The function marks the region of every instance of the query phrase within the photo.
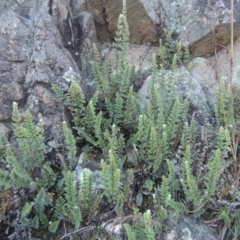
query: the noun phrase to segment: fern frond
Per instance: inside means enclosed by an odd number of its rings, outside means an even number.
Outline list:
[[[23,137],[24,134],[23,131],[21,123],[20,125],[21,121],[21,117],[19,112],[17,103],[15,102],[13,102],[12,118],[13,122],[13,129],[15,136],[19,138]]]
[[[52,187],[54,185],[57,178],[57,175],[49,165],[45,164],[43,167],[43,174],[44,178],[45,186],[48,188]]]
[[[117,126],[114,124],[112,125],[112,129],[111,136],[110,134],[107,138],[109,143],[108,145],[108,149],[111,149],[111,153],[113,154],[115,160],[116,160],[118,168],[121,169],[124,163],[126,157],[123,155],[125,144],[125,140],[123,136],[123,134],[119,134],[119,130]]]
[[[3,190],[9,189],[12,185],[12,181],[10,172],[5,170],[0,169],[0,192],[5,191]]]
[[[167,162],[169,173],[168,177],[169,187],[171,195],[171,196],[175,197],[176,193],[176,191],[180,189],[179,183],[176,179],[175,173],[174,164],[173,162],[167,159]]]
[[[21,211],[21,219],[28,217],[28,216],[31,212],[33,208],[34,204],[34,202],[26,202]]]
[[[133,84],[134,72],[134,66],[128,65],[126,65],[123,71],[121,82],[120,81],[121,85],[120,89],[121,97],[125,98],[129,91],[129,89],[132,85]]]
[[[100,64],[101,62],[98,50],[97,49],[96,44],[93,44],[93,50],[95,62],[91,62],[94,78],[94,79],[97,84],[97,86],[99,90],[100,91],[107,94],[109,92],[108,89],[108,85],[102,73],[102,69]]]
[[[96,117],[95,110],[92,100],[90,100],[86,108],[85,115],[84,119],[83,119],[85,130],[89,133],[91,133],[94,125],[95,125]]]
[[[77,161],[76,155],[77,151],[76,145],[76,141],[71,131],[67,126],[66,122],[64,120],[63,125],[63,132],[66,145],[66,147],[68,151],[67,155],[68,157],[69,169],[72,170],[73,170],[76,165]]]
[[[39,214],[38,212],[39,220],[40,222],[43,227],[43,228],[47,228],[48,224],[49,224],[49,220],[47,216],[44,212],[40,212]]]
[[[39,222],[39,218],[38,215],[35,215],[31,221],[29,225],[33,228],[38,229],[39,229],[39,224],[40,226]]]
[[[163,162],[167,156],[169,148],[168,145],[167,139],[167,135],[165,131],[163,131],[162,136],[162,138],[160,140],[160,147],[158,151],[157,158],[154,163],[153,170],[154,173],[162,173],[160,172],[164,169]]]
[[[127,234],[128,240],[137,240],[135,234],[134,230],[132,230],[130,225],[128,224],[123,224],[123,225],[125,229]]]
[[[149,152],[148,150],[150,160],[154,161],[156,157],[156,156],[158,153],[158,147],[157,136],[156,131],[154,127],[151,127],[151,129],[149,141]]]
[[[152,224],[152,219],[150,210],[148,210],[142,215],[144,216],[145,228],[146,235],[146,239],[151,240],[155,240],[155,235]]]
[[[73,211],[78,204],[77,203],[77,196],[76,181],[74,180],[73,179],[72,173],[69,171],[68,171],[65,176],[65,187],[64,187],[66,202],[66,206],[69,211]]]
[[[222,207],[221,209],[220,207],[220,216],[219,214],[218,219],[223,219],[225,224],[226,224],[229,229],[231,228],[231,223],[232,223],[231,219],[228,214],[228,209],[227,211],[226,207]]]
[[[211,197],[214,193],[216,190],[216,188],[217,182],[220,176],[220,171],[222,163],[221,162],[221,153],[219,149],[218,148],[215,152],[214,156],[212,160],[209,164],[209,172],[207,175],[206,180],[207,178],[206,189],[208,193],[208,196]]]
[[[78,206],[75,206],[74,209],[73,208],[70,212],[72,216],[73,217],[72,222],[74,225],[76,230],[79,229],[80,225],[81,225],[82,217],[80,209]]]
[[[45,189],[43,188],[42,187],[36,196],[34,200],[34,207],[35,209],[38,213],[43,212],[44,212],[44,208],[46,204],[47,206],[47,202],[46,199],[47,198]]]
[[[51,221],[49,222],[48,231],[52,233],[56,233],[57,230],[60,222],[61,221],[57,220],[53,222]]]
[[[94,192],[93,183],[93,175],[88,169],[84,169],[82,172],[82,176],[80,186],[79,197],[80,199],[82,212],[83,212],[87,213],[90,209],[92,207],[93,199],[93,190]]]
[[[54,211],[54,215],[56,219],[60,219],[63,218],[66,212],[65,211],[65,207],[66,201],[63,197],[59,197],[56,201],[54,208],[55,209]]]
[[[192,173],[191,166],[192,161],[191,156],[191,151],[190,146],[189,144],[186,148],[184,155],[182,169],[182,178],[180,181],[183,187],[184,192],[186,196],[189,201],[193,201],[194,205],[196,206],[199,202],[201,198],[201,194],[198,187],[197,182]]]
[[[194,205],[198,205],[197,204],[201,198],[201,194],[200,194],[198,186],[196,180],[195,181],[194,177],[191,172],[190,166],[188,161],[185,161],[185,165],[186,177],[186,181],[188,190],[186,194],[187,194],[187,198],[192,201],[193,201]]]
[[[164,206],[160,206],[160,208],[157,213],[158,219],[161,223],[162,222],[168,217],[168,213],[166,209],[164,208],[162,207]]]
[[[81,122],[85,115],[85,97],[82,89],[78,83],[72,80],[71,85],[68,91],[67,100],[67,105],[73,116],[73,121],[76,127],[77,126],[83,126],[80,124],[82,124]]]
[[[61,169],[63,172],[67,172],[68,170],[68,169],[65,159],[63,155],[59,153],[58,156],[60,160],[61,164]]]
[[[145,238],[145,227],[144,220],[141,213],[139,213],[138,209],[134,208],[134,218],[135,222],[134,227],[134,231],[136,238],[137,239],[144,240]]]
[[[114,156],[111,150],[109,150],[109,165],[107,165],[104,161],[103,159],[101,162],[102,170],[102,174],[104,186],[104,193],[110,202],[117,203],[118,194],[120,189],[120,169],[117,168],[117,164],[115,160]]]
[[[170,193],[169,188],[169,183],[168,179],[164,176],[163,175],[162,182],[160,191],[161,195],[161,204],[163,207],[163,208],[167,209],[168,201],[168,197]]]
[[[114,108],[114,123],[117,125],[122,122],[123,110],[123,100],[118,91],[116,94],[116,96]]]
[[[6,160],[13,168],[12,172],[11,173],[11,178],[14,184],[16,184],[17,187],[28,187],[32,179],[28,172],[21,166],[20,162],[16,159],[11,150],[11,149],[8,148],[6,152]]]
[[[181,213],[185,213],[187,210],[186,206],[181,202],[176,201],[171,198],[171,195],[169,195],[168,202],[168,206],[175,210],[177,214]]]
[[[56,84],[52,84],[52,88],[57,97],[64,102],[67,100],[67,96],[61,88],[62,87],[60,87]]]
[[[169,115],[166,122],[166,131],[169,145],[172,146],[175,144],[176,137],[178,133],[180,124],[181,124],[181,114],[180,109],[181,109],[180,105],[180,101],[179,97],[176,97],[176,99],[173,104],[171,111],[170,110]]]

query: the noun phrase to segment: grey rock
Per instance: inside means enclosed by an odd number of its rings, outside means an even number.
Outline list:
[[[90,0],[86,2],[86,10],[92,13],[93,16],[96,23],[97,35],[100,41],[112,41],[115,35],[117,27],[117,23],[119,15],[122,11],[122,0],[100,1]],[[159,37],[157,33],[157,28],[152,20],[149,16],[146,10],[140,0],[127,0],[128,16],[128,21],[129,27],[131,34],[130,39],[131,43],[136,44],[146,43],[149,42],[157,44],[159,40]]]
[[[7,140],[9,138],[10,134],[10,129],[5,126],[4,124],[0,123],[0,136],[4,136]]]
[[[91,61],[94,61],[93,44],[97,44],[97,39],[95,25],[93,17],[91,13],[85,11],[80,13],[76,19],[76,21],[81,29],[82,33],[82,40],[80,50],[80,52],[75,53],[80,55],[80,61],[79,63],[81,71],[82,77],[87,80],[86,81],[87,88],[86,91],[88,95],[89,96],[93,95],[95,90],[92,69],[91,65]]]
[[[158,49],[160,48],[149,45],[143,45],[129,44],[128,61],[128,63],[135,67],[135,72],[143,72],[150,71],[152,66],[153,54],[158,54]],[[114,58],[114,49],[111,43],[105,43],[99,46],[99,48],[100,54],[102,58],[103,62],[109,58]]]
[[[130,32],[130,42],[136,44],[145,44],[150,43],[156,45],[159,38],[165,38],[167,31],[171,28],[174,32],[174,37],[182,42],[189,42],[190,48],[193,57],[212,55],[230,42],[230,3],[226,0],[219,0],[215,1],[207,0],[203,1],[193,0],[170,1],[166,0],[129,0],[127,3],[128,20]],[[96,25],[98,38],[102,41],[109,41],[113,39],[117,26],[117,20],[122,8],[122,0],[116,0],[100,2],[91,0],[92,1],[85,1],[85,9],[93,14]],[[235,22],[234,27],[234,38],[240,37],[240,6],[235,0],[234,9],[234,18]]]
[[[213,107],[215,96],[212,92],[211,83],[206,81],[209,73],[206,70],[205,75],[199,76],[197,70],[197,60],[193,61],[196,65],[195,70],[192,70],[192,74],[184,67],[179,68],[173,73],[169,70],[165,70],[163,74],[160,70],[159,73],[159,81],[161,81],[161,76],[167,79],[172,73],[174,76],[176,87],[180,95],[187,97],[189,97],[192,106],[198,110],[206,118],[210,117],[211,111],[209,107]],[[144,81],[142,86],[138,92],[138,96],[143,106],[146,102],[150,95],[149,91],[151,80],[151,76],[148,76],[146,80]],[[207,95],[210,91],[212,93],[212,97]],[[213,78],[212,80],[215,84],[217,80]]]
[[[208,58],[210,63],[216,71],[216,74],[218,77],[219,80],[222,76],[229,84],[230,80],[230,71],[231,73],[230,58],[229,51],[230,47],[228,44],[225,48],[218,52],[213,56]],[[234,43],[233,50],[234,48],[233,55],[233,71],[237,71],[240,65],[240,61],[239,57],[240,51],[240,38],[238,38]],[[234,82],[238,84],[239,82],[239,75],[232,74],[235,76]]]
[[[25,98],[25,92],[23,86],[25,74],[27,68],[27,64],[29,57],[29,49],[33,43],[31,39],[32,35],[28,20],[26,20],[20,17],[15,13],[11,11],[2,14],[0,20],[0,29],[1,33],[0,38],[0,80],[1,84],[0,99],[1,105],[2,105],[0,113],[0,120],[7,120],[11,118],[12,105],[13,101],[19,102]]]
[[[166,240],[207,240],[215,240],[219,239],[217,233],[200,219],[197,220],[193,218],[182,216],[179,220],[176,226],[172,229],[171,227],[167,229],[171,229],[166,234],[164,238]]]
[[[74,40],[73,43],[78,45],[79,50],[81,46],[74,37],[78,34],[73,31],[70,35],[64,34],[68,26],[65,21],[70,25],[75,25],[73,18],[66,18],[72,14],[69,11],[69,1],[53,1],[52,6],[48,5],[48,1],[33,1],[26,7],[27,1],[21,1],[17,5],[14,0],[8,2],[4,1],[0,3],[0,29],[1,33],[0,38],[0,79],[1,85],[0,98],[0,102],[2,106],[0,112],[0,121],[7,121],[11,120],[12,104],[14,101],[18,103],[21,112],[29,109],[36,121],[43,119],[44,126],[46,131],[46,138],[51,140],[55,139],[55,145],[61,147],[62,137],[62,120],[70,122],[69,116],[64,109],[63,105],[56,97],[51,88],[52,83],[57,84],[65,90],[67,90],[70,83],[63,78],[70,66],[77,75],[76,81],[86,89],[87,81],[82,81],[78,59],[80,59],[80,56],[76,57],[72,48],[65,47],[65,41],[69,37]],[[92,35],[94,37],[94,28]]]
[[[34,14],[35,11],[38,6],[38,1],[36,0],[28,1],[30,0],[17,0],[19,1],[13,0],[1,0],[0,5],[0,14],[10,10],[13,11],[21,16],[25,18],[31,18]]]
[[[216,96],[218,85],[217,73],[216,71],[213,67],[208,59],[202,58],[199,57],[192,60],[189,64],[191,67],[190,71],[189,71],[191,76],[199,83],[205,94],[207,101],[212,109],[214,105],[216,100]]]

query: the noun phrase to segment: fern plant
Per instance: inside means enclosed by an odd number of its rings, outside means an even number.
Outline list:
[[[174,38],[174,32],[170,29],[167,33],[166,38],[163,45],[163,43],[161,39],[159,42],[159,52],[156,59],[158,67],[162,69],[163,68],[171,68],[173,58],[176,58],[176,64],[179,65],[185,65],[189,63],[190,59],[190,55],[189,51],[188,46],[182,46],[180,42],[175,39]]]
[[[199,210],[204,207],[205,204],[211,199],[214,194],[216,190],[217,181],[219,180],[221,171],[220,171],[222,166],[221,157],[221,153],[219,149],[217,149],[212,157],[211,161],[209,163],[208,168],[209,170],[207,174],[204,178],[204,183],[206,187],[204,191],[205,192],[201,192],[199,186],[199,182],[198,178],[194,177],[194,176],[191,169],[192,162],[190,150],[190,146],[188,145],[186,149],[185,154],[183,159],[183,163],[182,167],[183,169],[181,183],[185,194],[188,201],[191,201],[195,207]]]
[[[95,45],[93,47],[95,58],[95,60],[92,65],[94,77],[98,90],[87,104],[83,92],[80,86],[72,79],[71,85],[66,95],[57,85],[53,85],[53,89],[56,94],[67,106],[73,117],[74,128],[77,130],[78,134],[77,140],[86,140],[89,144],[101,149],[105,148],[106,158],[110,143],[108,137],[112,127],[114,124],[119,131],[115,131],[116,137],[121,139],[120,141],[124,140],[125,146],[127,140],[136,132],[137,120],[138,116],[141,112],[141,108],[133,88],[134,67],[127,63],[127,59],[129,44],[129,32],[126,17],[126,1],[123,1],[123,12],[120,14],[118,22],[118,29],[116,33],[115,44],[115,57],[106,61],[105,66],[101,66],[99,54]],[[121,147],[119,151],[124,151]]]
[[[71,172],[69,170],[65,175],[65,189],[64,187],[66,201],[65,206],[65,210],[72,223],[74,224],[76,230],[77,229],[80,227],[80,222],[81,224],[82,217],[80,209],[78,202],[77,191],[77,185],[76,180],[74,180]]]
[[[139,148],[139,156],[138,161],[139,163],[147,159],[148,165],[148,169],[158,176],[167,171],[166,159],[172,157],[181,138],[183,124],[186,120],[189,103],[188,99],[183,99],[178,95],[173,77],[167,80],[167,75],[159,75],[155,57],[153,57],[152,78],[152,82],[150,87],[151,97],[146,106],[146,115],[139,115],[138,127],[138,131],[128,142],[129,145],[134,144]]]
[[[76,164],[76,143],[73,135],[71,131],[63,121],[63,133],[66,144],[67,155],[66,162],[64,156],[61,156],[62,166],[62,171],[56,172],[56,167],[54,167],[50,161],[45,160],[45,154],[44,152],[45,146],[43,134],[43,123],[34,124],[33,119],[29,111],[25,112],[23,119],[20,116],[17,105],[14,102],[13,109],[13,131],[16,136],[17,146],[13,147],[9,144],[4,142],[4,149],[1,160],[2,168],[0,172],[1,176],[0,192],[7,191],[12,188],[15,193],[25,188],[26,195],[24,195],[25,203],[23,206],[15,203],[15,208],[18,208],[20,215],[18,222],[22,228],[27,228],[31,230],[33,236],[37,236],[41,231],[45,230],[55,235],[62,223],[67,223],[77,229],[81,226],[83,219],[87,220],[91,218],[101,199],[97,194],[94,188],[93,180],[91,175],[87,175],[85,169],[83,172],[83,177],[80,181],[73,179],[72,173],[68,170],[73,170]]]
[[[143,214],[139,213],[137,209],[134,209],[134,217],[133,221],[135,222],[132,227],[128,224],[123,224],[127,234],[129,240],[142,240],[146,239],[149,240],[154,240],[155,238],[156,233],[155,233],[153,221],[150,210],[148,210]]]
[[[108,165],[103,159],[101,162],[102,170],[102,174],[104,189],[104,194],[107,198],[109,202],[113,204],[116,208],[116,211],[120,216],[122,212],[123,203],[125,202],[128,195],[129,187],[132,182],[133,178],[133,176],[132,171],[128,171],[126,176],[125,179],[121,179],[122,177],[121,169],[119,168],[114,156],[113,151],[109,149],[109,161]]]
[[[239,123],[237,120],[239,119],[239,115],[236,110],[238,105],[233,91],[231,84],[226,89],[223,79],[220,80],[219,88],[217,94],[217,99],[215,107],[215,114],[218,125],[223,127],[229,131],[230,133],[229,140],[230,138],[230,145],[231,153],[233,157],[233,168],[235,184],[237,184],[238,180],[238,156],[239,132],[238,128]]]
[[[27,110],[24,115],[23,123],[19,113],[17,104],[14,101],[13,106],[12,118],[13,122],[13,131],[17,139],[18,144],[20,149],[20,155],[22,159],[20,161],[23,167],[30,173],[37,174],[36,169],[42,165],[44,161],[45,156],[44,155],[44,150],[45,148],[43,134],[43,124],[40,119],[38,126],[35,126],[31,115],[29,111]]]

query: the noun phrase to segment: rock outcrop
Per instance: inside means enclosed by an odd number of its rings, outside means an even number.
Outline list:
[[[190,49],[193,57],[206,56],[212,55],[230,42],[230,1],[224,0],[213,1],[209,0],[200,1],[196,0],[187,0],[175,1],[161,0],[157,1],[153,0],[129,0],[127,3],[128,21],[131,34],[130,38],[130,42],[136,44],[145,44],[150,43],[154,45],[158,43],[159,38],[163,38],[168,30],[171,29],[175,32],[175,37],[179,39],[183,42],[187,41],[190,45]],[[113,0],[97,1],[89,0],[82,3],[82,8],[92,13],[96,24],[97,33],[99,41],[108,41],[112,40],[117,26],[117,21],[122,5],[122,0]],[[235,21],[234,28],[234,35],[235,41],[240,35],[240,5],[235,1],[234,10],[235,8],[234,17]]]
[[[11,120],[12,101],[18,102],[22,110],[29,108],[35,117],[45,119],[46,127],[54,127],[60,130],[60,123],[64,118],[63,107],[54,95],[51,89],[51,84],[57,83],[66,90],[69,83],[64,80],[63,76],[70,66],[78,76],[78,80],[87,95],[92,95],[94,88],[90,62],[93,58],[92,43],[98,41],[102,43],[112,41],[117,27],[117,20],[122,8],[122,0],[105,0],[99,1],[85,0],[50,0],[34,1],[24,0],[20,1],[10,0],[3,0],[0,4],[0,22],[1,26],[0,45],[0,73],[1,87],[0,98],[2,105],[0,113],[0,121],[5,123]],[[159,1],[127,0],[128,21],[130,28],[130,42],[138,45],[132,45],[133,53],[130,62],[136,65],[136,70],[149,70],[151,53],[157,51],[150,45],[157,45],[159,38],[164,38],[168,29],[174,29],[174,37],[183,42],[189,41],[192,57],[206,56],[216,53],[229,43],[230,6],[229,1],[222,0],[214,1],[169,1],[163,0]],[[240,23],[239,4],[235,3],[235,40],[240,36]],[[223,62],[219,54],[217,65],[217,76],[223,75],[225,70],[221,65]],[[101,51],[106,53],[106,48]],[[139,47],[139,44],[147,45]]]
[[[63,77],[64,73],[71,67],[77,75],[76,79],[82,86],[86,93],[89,89],[89,82],[85,80],[81,81],[83,76],[91,76],[89,62],[92,57],[92,53],[86,49],[91,49],[92,41],[96,42],[96,37],[94,23],[90,13],[82,12],[74,21],[70,16],[69,5],[67,1],[22,1],[18,4],[13,1],[1,1],[0,6],[0,29],[1,33],[0,38],[0,80],[1,84],[0,99],[2,105],[0,113],[0,121],[4,123],[6,127],[10,127],[10,122],[13,102],[17,102],[21,110],[29,109],[36,120],[43,119],[45,129],[47,136],[50,140],[54,139],[58,142],[61,136],[62,122],[67,116],[65,113],[62,103],[56,98],[51,89],[51,85],[55,83],[67,91],[69,84]],[[53,3],[50,9],[50,2]],[[54,146],[59,146],[55,142]],[[82,63],[86,63],[83,67]]]

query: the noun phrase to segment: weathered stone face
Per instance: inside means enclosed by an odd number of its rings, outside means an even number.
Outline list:
[[[58,138],[62,128],[62,122],[65,117],[63,105],[58,100],[53,93],[50,86],[54,83],[58,84],[67,91],[69,83],[62,78],[64,74],[71,66],[75,72],[79,73],[78,66],[69,52],[63,45],[61,36],[52,19],[45,6],[40,6],[34,16],[27,18],[21,15],[22,13],[19,8],[19,13],[15,12],[11,10],[3,12],[0,18],[0,73],[0,84],[1,82],[0,97],[1,106],[0,115],[0,121],[8,121],[11,119],[12,107],[13,102],[17,102],[21,112],[29,108],[35,120],[43,119],[45,129],[49,129],[47,133],[48,137],[54,138]],[[80,83],[81,78],[75,79]]]
[[[15,101],[19,102],[24,100],[25,95],[23,86],[25,79],[27,69],[27,65],[29,58],[29,50],[33,44],[32,37],[32,33],[26,20],[26,24],[23,19],[18,17],[16,13],[9,11],[1,16],[0,21],[0,32],[1,30],[0,39],[0,81],[1,85],[0,98],[1,105],[0,120],[9,120],[11,116],[12,106],[12,102]]]
[[[34,12],[35,11],[36,11],[38,1],[34,0],[31,1],[27,0],[22,0],[18,1],[14,0],[2,0],[0,3],[0,14],[2,14],[10,10],[16,13],[25,18],[29,18],[33,16]]]
[[[227,46],[218,52],[217,52],[215,56],[209,57],[209,61],[216,71],[218,78],[223,77],[228,82],[230,82],[230,74],[231,70],[230,59],[229,51],[230,47],[228,44]],[[233,50],[234,48],[233,55],[233,76],[235,71],[238,71],[240,65],[240,61],[239,57],[240,53],[240,38],[238,38],[234,43]],[[236,80],[235,78],[233,82],[234,82],[238,84],[240,79],[240,76],[238,75]]]
[[[158,43],[159,38],[165,38],[166,32],[170,29],[174,30],[175,35],[180,41],[189,43],[191,52],[194,57],[212,55],[230,42],[230,2],[226,0],[220,0],[214,1],[206,0],[202,1],[194,0],[191,1],[187,0],[176,1],[162,0],[157,1],[153,0],[135,0],[133,1],[127,1],[128,22],[130,27],[130,42],[136,44],[143,44],[150,43],[154,45]],[[96,25],[98,38],[102,41],[108,41],[113,40],[117,25],[117,21],[122,5],[122,0],[112,0],[98,1],[88,0],[83,5],[85,9],[93,14]],[[240,29],[239,25],[240,21],[240,7],[235,0],[234,10],[234,18],[235,20],[234,35],[235,41],[240,35]]]
[[[110,41],[114,39],[115,34],[117,27],[118,16],[122,11],[122,0],[103,1],[88,0],[86,3],[86,10],[92,13],[96,24],[97,34],[100,41]],[[157,32],[156,27],[153,21],[149,16],[146,10],[142,4],[140,0],[127,0],[127,13],[129,28],[131,33],[130,36],[130,42],[136,44],[141,44],[149,42],[156,44],[158,43],[159,39]]]

